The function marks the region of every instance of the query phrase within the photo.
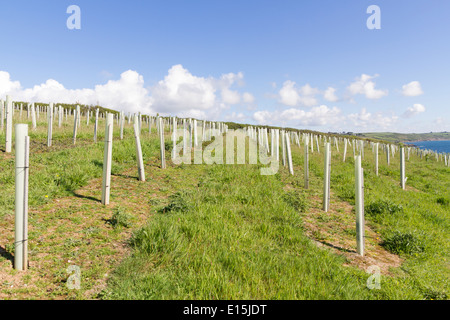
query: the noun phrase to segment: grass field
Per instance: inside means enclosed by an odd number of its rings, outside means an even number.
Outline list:
[[[12,267],[14,249],[14,154],[0,153],[0,299],[294,299],[449,299],[450,169],[441,162],[423,160],[412,154],[406,163],[407,189],[400,189],[399,154],[394,155],[388,167],[381,151],[379,158],[379,176],[375,176],[373,155],[369,147],[365,147],[364,166],[366,227],[366,254],[363,258],[356,254],[354,199],[354,165],[351,151],[347,153],[346,163],[342,161],[342,144],[339,152],[333,147],[332,152],[330,212],[322,211],[323,149],[310,155],[310,189],[303,188],[303,148],[292,144],[294,176],[282,165],[276,175],[260,176],[261,165],[174,165],[170,160],[170,152],[166,152],[168,169],[160,169],[159,140],[154,130],[151,135],[144,128],[141,137],[146,177],[146,182],[138,182],[134,140],[131,126],[126,125],[124,139],[120,141],[118,127],[115,122],[111,192],[111,206],[101,206],[101,177],[102,173],[104,122],[100,121],[98,143],[92,143],[93,122],[88,128],[82,120],[76,146],[72,142],[72,120],[61,128],[54,127],[53,147],[47,148],[45,123],[40,123],[36,132],[31,131],[29,248],[30,252],[30,269],[26,272],[16,272]],[[71,291],[66,285],[70,274],[66,269],[71,265],[79,266],[81,273],[81,289]],[[369,266],[377,266],[381,272],[380,289],[368,289],[367,282],[370,276],[366,271]],[[166,131],[166,141],[170,141],[170,133]]]

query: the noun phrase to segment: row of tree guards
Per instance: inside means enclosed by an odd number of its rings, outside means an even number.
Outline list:
[[[80,111],[80,105],[75,108],[65,108],[60,105],[56,106],[52,103],[45,105],[40,104],[35,107],[35,103],[19,103],[13,103],[8,95],[6,101],[0,100],[0,129],[4,130],[4,123],[6,119],[6,129],[5,148],[6,152],[11,152],[12,121],[14,114],[14,110],[19,110],[20,117],[22,117],[22,111],[26,109],[27,115],[27,119],[32,119],[32,130],[36,129],[36,118],[39,119],[39,113],[47,113],[48,131],[47,145],[51,146],[52,141],[53,123],[58,119],[58,127],[61,127],[63,122],[68,121],[68,117],[72,115],[74,119],[74,129],[73,140],[76,144],[76,139],[77,131],[81,124],[81,117],[85,116],[87,121],[85,125],[89,125],[91,117],[95,116],[94,133],[94,141],[97,141],[98,117],[106,118],[106,113],[100,113],[98,108],[85,108],[84,112]],[[449,159],[450,155],[445,153],[439,153],[429,150],[425,150],[409,147],[407,149],[407,160],[412,150],[421,157],[429,158],[434,156],[437,161],[443,161],[446,166],[450,166]],[[129,113],[126,117],[123,112],[115,113],[115,118],[120,127],[121,140],[123,137],[123,126],[126,118],[129,123],[136,116]],[[142,129],[142,119],[144,116],[149,128],[149,133],[153,124],[160,125],[155,123],[159,118],[139,114],[137,115],[139,124],[139,133]],[[399,147],[392,144],[381,144],[385,150],[388,166],[390,162],[390,150],[392,153],[392,157]],[[315,146],[318,151],[320,151],[319,140],[323,136],[319,134],[311,134],[310,148],[312,152]],[[344,152],[343,161],[345,161],[349,139],[341,137],[334,137],[334,143],[339,153],[339,146],[338,142],[344,141]],[[293,131],[290,136],[292,140],[296,139],[298,145],[298,133]],[[193,128],[197,132],[197,120],[194,120],[194,124],[189,123],[189,128]],[[163,124],[172,124],[170,118],[162,118]],[[353,150],[355,155],[355,147],[358,148],[358,145],[353,145]],[[355,140],[359,143],[364,143],[364,140]],[[266,147],[268,150],[268,141],[266,138]],[[364,150],[362,147],[362,156],[364,159]],[[201,121],[204,123],[203,128],[204,130],[206,121]],[[267,134],[267,129],[261,133]],[[374,142],[371,146],[374,147]],[[375,160],[378,161],[378,156]]]
[[[304,147],[304,188],[309,189],[309,153],[319,152],[322,144],[324,148],[323,209],[326,213],[330,208],[331,149],[333,145],[339,153],[339,143],[344,143],[343,156],[342,161],[346,161],[348,146],[352,147],[355,161],[355,197],[357,253],[364,256],[364,192],[363,171],[361,164],[364,154],[364,147],[367,141],[347,138],[280,129],[248,126],[242,129],[243,136],[249,138],[249,150],[259,145],[260,152],[268,154],[278,162],[280,158],[280,148],[282,165],[287,166],[290,174],[294,176],[294,169],[292,160],[291,145],[295,144],[300,148],[302,140]],[[102,205],[108,205],[110,201],[113,128],[115,120],[119,126],[121,140],[125,122],[130,123],[132,118],[136,151],[138,177],[139,181],[145,181],[145,171],[140,138],[143,122],[147,122],[149,134],[154,124],[159,137],[161,168],[166,168],[165,145],[165,126],[169,127],[173,146],[171,158],[175,159],[181,150],[177,150],[178,142],[178,125],[182,131],[182,144],[183,156],[190,155],[194,145],[194,163],[201,163],[195,156],[201,149],[202,143],[221,136],[228,133],[228,126],[222,122],[200,121],[193,119],[168,118],[144,116],[140,114],[109,113],[101,114],[97,109],[85,111],[88,126],[90,117],[94,116],[94,141],[97,142],[98,124],[99,117],[105,118],[105,132],[102,189]],[[29,152],[30,140],[28,136],[28,124],[15,124],[16,177],[15,220],[15,256],[14,265],[17,270],[27,270],[28,216],[28,194]],[[77,131],[81,123],[82,114],[79,106],[70,110],[51,103],[47,106],[26,104],[27,118],[32,118],[32,130],[36,129],[36,118],[39,118],[39,113],[45,112],[47,117],[47,145],[51,148],[54,114],[57,114],[58,126],[61,127],[64,120],[68,122],[68,116],[73,116],[73,143],[76,144]],[[400,187],[405,190],[406,179],[405,174],[405,157],[408,161],[412,151],[421,157],[434,153],[416,148],[370,142],[375,158],[375,172],[378,176],[378,156],[380,147],[385,152],[387,165],[396,152],[400,152]],[[11,152],[12,122],[14,110],[19,110],[21,116],[23,109],[22,105],[14,105],[8,95],[5,103],[0,99],[0,123],[2,131],[6,120],[5,152]],[[436,154],[436,160],[443,159],[446,166],[450,166],[449,154]],[[245,163],[245,156],[240,158],[238,153],[238,163]],[[227,151],[227,163],[233,163],[234,157],[230,159]],[[249,154],[250,163],[258,163]]]

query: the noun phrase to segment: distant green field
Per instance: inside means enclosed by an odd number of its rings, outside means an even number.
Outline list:
[[[450,132],[428,133],[405,133],[383,132],[375,132],[371,133],[363,133],[359,135],[366,138],[382,140],[396,143],[403,142],[423,141],[432,140],[450,140]]]

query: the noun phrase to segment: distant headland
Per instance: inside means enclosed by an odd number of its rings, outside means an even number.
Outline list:
[[[387,141],[394,143],[399,143],[421,141],[431,141],[446,140],[450,140],[450,132],[445,131],[443,132],[415,133],[405,133],[383,132],[357,133],[353,135],[367,138],[380,140]]]

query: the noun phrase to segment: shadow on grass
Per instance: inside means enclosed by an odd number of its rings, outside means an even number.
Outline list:
[[[126,175],[115,172],[112,169],[111,174],[113,176],[125,178],[130,178],[138,180],[138,178],[139,177],[135,176]],[[103,168],[103,163],[102,161],[94,160],[91,162],[96,166],[100,168]]]
[[[10,261],[13,266],[14,263],[14,256],[9,252],[4,247],[0,246],[0,256]]]
[[[137,176],[123,175],[125,174],[116,173],[112,172],[111,175],[113,176],[125,178],[131,178],[136,180],[140,180],[139,179]]]
[[[103,161],[93,160],[92,163],[96,166],[100,168],[103,168]]]
[[[352,250],[337,246],[328,242],[321,240],[322,241],[315,240],[316,242],[321,244],[335,249],[342,252],[355,253],[357,253],[356,250]]]
[[[114,219],[112,218],[108,219],[104,218],[100,219],[107,225],[109,225],[113,227],[114,227]]]
[[[101,199],[97,199],[97,198],[91,196],[87,196],[79,194],[73,191],[71,191],[72,195],[78,198],[90,200],[101,203]]]

